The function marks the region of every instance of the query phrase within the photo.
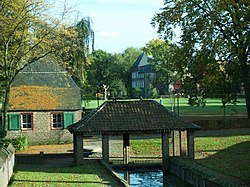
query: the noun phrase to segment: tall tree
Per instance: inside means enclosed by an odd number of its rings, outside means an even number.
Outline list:
[[[142,52],[142,50],[137,48],[131,47],[129,47],[125,49],[123,53],[118,54],[116,55],[121,55],[121,57],[117,59],[117,63],[120,67],[120,74],[119,72],[122,82],[124,82],[124,87],[125,85],[126,91],[128,96],[132,96],[132,87],[131,78],[132,80],[130,69],[134,63],[140,55]]]
[[[78,49],[75,55],[75,57],[71,65],[72,66],[74,70],[73,77],[75,81],[79,84],[81,88],[83,88],[85,84],[86,78],[86,66],[90,64],[90,51],[95,49],[94,48],[94,32],[92,28],[92,22],[90,18],[86,17],[82,19],[75,25],[75,29],[77,33],[76,43]]]
[[[90,56],[90,52],[94,50],[94,33],[92,29],[91,20],[89,17],[84,17],[73,26],[67,26],[63,25],[59,28],[57,30],[53,37],[55,42],[54,47],[55,49],[53,53],[53,59],[57,60],[62,66],[64,66],[71,75],[74,80],[80,88],[85,89],[86,85],[87,75],[86,70],[91,63]]]
[[[157,79],[156,83],[159,85],[157,87],[161,95],[165,94],[169,94],[169,85],[177,78],[174,75],[173,62],[176,46],[171,44],[169,41],[165,41],[160,39],[154,39],[150,41],[146,44],[146,46],[142,49],[148,56],[152,56],[149,59],[155,70],[157,75]]]
[[[15,0],[17,1],[2,0],[0,3],[0,20],[1,24],[0,28],[1,32],[0,39],[0,73],[1,89],[3,92],[3,114],[3,118],[2,122],[4,131],[8,130],[7,129],[7,112],[9,101],[9,97],[10,87],[13,80],[17,73],[26,65],[44,57],[51,53],[53,50],[53,41],[49,40],[51,34],[52,36],[54,29],[58,26],[51,20],[47,20],[48,16],[43,14],[46,12],[46,7],[45,3],[41,0]]]
[[[203,54],[201,48],[206,48],[218,60],[209,62],[210,63],[216,63],[219,61],[226,62],[227,66],[224,68],[232,67],[234,66],[237,72],[232,75],[238,74],[240,81],[243,85],[246,98],[246,103],[248,118],[250,118],[250,65],[249,61],[250,41],[250,6],[249,1],[245,0],[182,0],[178,1],[170,0],[165,0],[163,11],[155,15],[152,21],[153,26],[158,26],[158,31],[165,38],[171,39],[173,37],[174,29],[179,26],[182,32],[180,45],[181,44],[183,48],[182,55],[187,57],[186,63],[189,63],[196,54]],[[226,75],[230,77],[231,73]],[[187,68],[188,64],[184,67]],[[226,72],[232,72],[226,70]]]

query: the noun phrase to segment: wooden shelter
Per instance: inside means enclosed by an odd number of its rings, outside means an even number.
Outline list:
[[[194,158],[194,131],[200,127],[184,120],[157,102],[152,100],[140,100],[136,101],[108,101],[102,104],[102,105],[78,122],[69,126],[68,129],[73,134],[74,146],[74,160],[76,165],[83,164],[83,136],[96,135],[102,135],[102,157],[105,162],[109,162],[109,136],[116,135],[123,135],[123,155],[125,164],[129,163],[129,139],[130,135],[157,134],[161,134],[162,142],[162,150],[163,170],[167,170],[168,166],[169,150],[169,138],[171,135],[174,140],[173,151],[173,156],[179,156],[186,155],[192,159]]]

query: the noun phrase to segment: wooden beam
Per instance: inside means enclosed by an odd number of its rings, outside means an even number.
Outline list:
[[[124,164],[128,164],[129,162],[129,156],[130,158],[129,152],[130,146],[129,139],[129,135],[130,134],[126,133],[124,134],[123,135],[123,158]]]
[[[109,135],[105,134],[102,134],[102,158],[104,162],[109,163]]]
[[[163,132],[161,133],[162,143],[162,158],[163,172],[166,173],[166,172],[169,168],[169,160],[168,162],[169,156],[169,133],[167,132]]]
[[[180,131],[181,143],[181,151],[180,152],[181,156],[186,156],[187,154],[187,131]]]
[[[82,165],[83,163],[83,157],[84,153],[83,148],[83,136],[78,134],[75,134],[74,132],[73,136],[74,152],[74,161],[75,165]]]
[[[173,132],[173,136],[174,150],[173,149],[174,153],[173,151],[174,156],[180,156],[180,147],[181,143],[180,134],[179,132],[181,131],[175,130]]]
[[[191,131],[186,132],[188,133],[188,156],[190,159],[194,159],[195,158],[194,151],[194,133],[195,132]]]

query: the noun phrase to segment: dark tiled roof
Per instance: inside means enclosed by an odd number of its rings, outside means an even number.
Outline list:
[[[142,53],[137,59],[133,65],[131,66],[134,67],[143,66],[149,64],[147,60],[148,57],[147,56],[145,53]]]
[[[77,110],[81,109],[81,92],[80,88],[76,85],[72,78],[68,75],[66,71],[55,63],[50,61],[37,61],[27,66],[17,74],[11,86],[9,108],[9,110]]]
[[[173,130],[183,130],[190,129],[195,130],[199,127],[177,116],[169,110],[164,107],[157,102],[152,100],[142,100],[138,101],[108,101],[106,102],[91,113],[78,122],[68,127],[68,130],[72,133],[89,134],[110,133],[116,134],[120,134],[124,132],[136,133],[145,132],[155,132]]]

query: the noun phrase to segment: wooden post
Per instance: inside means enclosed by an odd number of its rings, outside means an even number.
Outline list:
[[[73,136],[74,152],[74,161],[75,165],[82,165],[83,163],[83,158],[84,154],[83,147],[83,136],[78,134],[75,134],[74,132]]]
[[[172,156],[175,156],[175,142],[174,131],[175,130],[171,131],[172,139]]]
[[[181,135],[180,134],[181,140],[181,153],[180,151],[181,156],[186,156],[187,154],[187,131],[180,131]]]
[[[130,134],[126,133],[124,134],[123,135],[123,158],[124,164],[128,164],[129,162],[129,148],[130,144],[129,141],[129,135]]]
[[[195,158],[194,151],[194,133],[195,132],[191,131],[186,132],[188,133],[188,156],[190,159],[194,159]]]
[[[175,130],[173,132],[174,141],[173,139],[174,147],[174,156],[180,156],[180,140],[181,142],[179,131]]]
[[[169,165],[169,161],[168,163],[169,155],[169,132],[162,132],[161,134],[162,138],[161,136],[162,140],[162,161],[163,169],[163,173],[166,173],[167,169],[168,171]]]
[[[102,134],[102,158],[104,162],[109,163],[109,135],[105,134]]]

